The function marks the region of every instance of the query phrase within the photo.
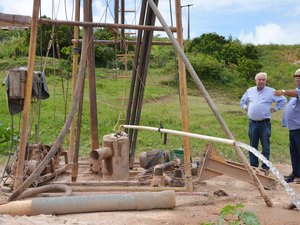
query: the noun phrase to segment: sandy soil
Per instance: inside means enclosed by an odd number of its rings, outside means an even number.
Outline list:
[[[188,195],[176,194],[176,207],[171,210],[128,211],[84,213],[78,214],[56,215],[20,216],[0,215],[0,224],[5,225],[15,225],[20,224],[24,225],[37,224],[39,225],[48,224],[88,225],[105,224],[123,225],[142,224],[152,225],[157,224],[191,224],[212,223],[217,221],[221,208],[229,204],[235,205],[240,202],[245,205],[244,209],[249,210],[256,214],[259,218],[261,224],[270,225],[296,225],[300,224],[300,213],[297,209],[289,210],[282,208],[292,201],[286,193],[285,189],[279,184],[275,190],[265,190],[274,204],[273,207],[267,207],[256,187],[248,183],[223,175],[203,182],[195,185],[195,191],[199,194]],[[291,170],[289,165],[276,165],[280,172],[287,173]],[[299,197],[300,189],[300,185],[292,183],[290,184]],[[216,196],[214,192],[220,190],[228,194],[228,196]],[[8,197],[3,191],[0,195],[0,200]],[[69,173],[64,175],[69,178]],[[207,196],[202,194],[207,192]]]

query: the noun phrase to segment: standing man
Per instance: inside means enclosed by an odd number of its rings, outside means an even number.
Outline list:
[[[266,86],[267,78],[267,74],[264,72],[259,72],[255,77],[256,86],[250,88],[245,92],[240,101],[241,108],[245,110],[249,119],[248,130],[248,134],[250,141],[250,145],[256,149],[258,149],[259,139],[262,146],[262,153],[269,161],[270,155],[270,147],[271,125],[271,113],[275,112],[283,108],[288,100],[283,96],[278,96],[274,95],[275,89]],[[258,159],[253,153],[249,152],[250,164],[251,166],[258,167],[259,163]],[[263,163],[262,167],[264,170],[267,176],[269,172],[269,167]],[[272,103],[276,103],[274,107],[272,107]]]
[[[289,176],[284,176],[286,182],[291,182],[295,181],[296,183],[300,183],[300,69],[297,69],[294,75],[294,80],[297,88],[293,90],[276,90],[274,94],[277,96],[285,95],[290,97],[290,99],[284,113],[282,124],[285,128],[286,126],[289,130],[290,152],[291,163],[292,165],[292,172]]]

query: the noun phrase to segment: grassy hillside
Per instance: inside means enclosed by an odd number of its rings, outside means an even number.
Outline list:
[[[158,127],[162,124],[167,129],[181,130],[181,114],[178,93],[178,88],[174,85],[176,77],[174,68],[172,69],[149,69],[140,125]],[[31,107],[32,128],[30,132],[30,142],[34,143],[36,139],[35,126],[39,124],[40,130],[38,135],[40,142],[47,144],[53,143],[58,135],[63,125],[66,114],[65,109],[69,109],[71,98],[71,80],[65,78],[61,79],[59,74],[47,73],[47,82],[51,97],[41,102],[40,114],[37,107]],[[122,102],[119,97],[128,95],[130,83],[121,79],[116,79],[113,75],[125,73],[125,71],[104,69],[96,69],[99,140],[102,140],[103,135],[119,130],[119,125],[124,123],[126,106],[126,101]],[[233,86],[221,85],[213,81],[206,81],[204,84],[222,116],[237,140],[248,144],[247,129],[247,118],[239,106],[239,100],[243,92],[250,86],[254,86],[254,81],[247,86],[237,84]],[[294,88],[292,76],[294,71],[300,66],[297,62],[300,57],[300,46],[259,46],[261,61],[264,66],[263,70],[269,74],[268,85],[280,89]],[[189,95],[188,100],[190,131],[194,133],[224,138],[227,138],[208,106],[205,100],[192,83],[188,83]],[[288,133],[287,129],[281,127],[282,111],[273,114],[271,145],[271,162],[289,162]],[[182,147],[182,138],[174,135],[168,135],[167,145],[163,145],[163,139],[160,133],[145,131],[140,131],[137,146],[137,152],[154,149],[163,149],[167,150],[178,149]],[[84,156],[88,155],[90,148],[89,112],[88,87],[86,82],[84,101],[84,109],[82,122],[80,155]],[[3,129],[2,133],[10,134],[10,130],[12,118],[8,111],[6,100],[6,94],[5,85],[0,88],[0,122]],[[9,68],[28,64],[26,58],[10,59],[3,58],[0,62],[0,79],[3,80]],[[191,138],[192,156],[199,158],[203,152],[206,141]],[[216,144],[217,148],[220,154],[229,159],[239,161],[232,147],[222,144]],[[7,158],[7,153],[11,147],[10,142],[0,144],[2,160]],[[20,114],[13,116],[13,124],[16,134],[20,124]],[[52,67],[55,63],[50,59],[47,66]],[[68,148],[68,137],[64,142],[64,147]],[[37,59],[37,69],[41,67]],[[67,100],[65,105],[63,95]],[[40,115],[40,123],[37,122]]]

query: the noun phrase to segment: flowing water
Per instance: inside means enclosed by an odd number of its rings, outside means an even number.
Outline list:
[[[278,169],[273,166],[271,162],[266,159],[261,153],[254,148],[244,143],[238,142],[235,144],[251,152],[261,160],[269,167],[271,172],[277,177],[285,189],[287,193],[291,198],[292,202],[294,203],[298,210],[300,210],[300,201],[297,197],[296,193],[284,179],[283,175],[278,171]]]

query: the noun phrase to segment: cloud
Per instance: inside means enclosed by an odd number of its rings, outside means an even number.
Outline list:
[[[300,29],[300,25],[295,24],[300,15],[300,9],[299,0],[287,0],[283,1],[273,0],[250,0],[246,1],[236,0],[220,0],[216,1],[206,0],[181,0],[181,5],[194,4],[190,9],[190,20],[191,18],[190,34],[191,38],[197,37],[204,33],[215,32],[226,37],[230,35],[240,40],[244,43],[265,44],[275,43],[278,44],[300,44],[300,39],[295,32]],[[41,14],[54,19],[65,20],[74,20],[74,0],[43,0],[41,3]],[[9,14],[32,15],[33,0],[11,1],[13,0],[0,0],[0,12]],[[113,23],[113,5],[114,1],[93,0],[93,18],[95,22],[102,22]],[[165,20],[168,25],[176,25],[174,2],[171,2],[172,8],[172,19],[170,15],[169,1],[159,1],[158,7]],[[140,4],[140,0],[134,4],[130,1],[126,1],[126,9],[136,9],[137,14],[126,12],[126,23],[133,24],[137,24],[139,20]],[[184,32],[184,37],[187,38],[188,11],[186,7],[182,12],[182,21]],[[155,32],[155,34],[161,34],[161,36],[167,36],[165,32]],[[81,4],[81,20],[83,20],[82,11],[83,4]],[[160,22],[156,19],[156,25],[161,26]],[[105,10],[108,3],[110,8]]]
[[[256,26],[255,31],[254,33],[251,32],[247,33],[242,30],[238,38],[240,40],[244,43],[263,44],[285,44],[289,45],[290,44],[294,44],[298,42],[300,45],[300,39],[297,31],[300,29],[300,25],[290,25],[284,28],[277,24],[271,23],[268,24]]]

